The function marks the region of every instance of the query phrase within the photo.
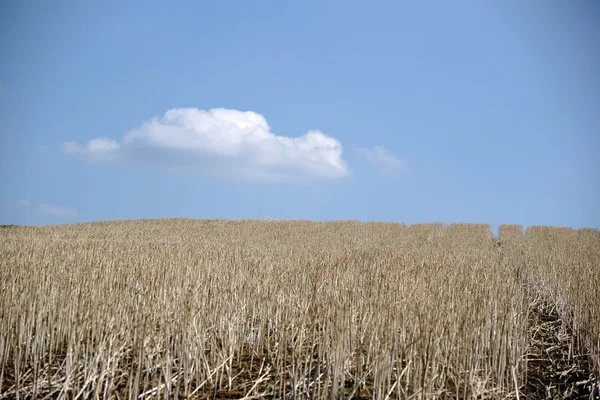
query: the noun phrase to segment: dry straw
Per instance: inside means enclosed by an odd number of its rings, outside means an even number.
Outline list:
[[[499,239],[493,236],[489,225],[465,224],[428,224],[407,226],[389,223],[223,220],[189,220],[175,219],[109,222],[58,226],[5,228],[0,231],[0,398],[129,399],[168,398],[199,398],[428,399],[440,398],[477,399],[534,398],[544,391],[572,395],[594,391],[593,373],[600,373],[600,247],[599,231],[533,227],[524,234],[520,226],[500,226]],[[549,379],[548,365],[555,353],[542,354],[547,340],[555,340],[562,352],[560,367],[588,375],[576,382]]]

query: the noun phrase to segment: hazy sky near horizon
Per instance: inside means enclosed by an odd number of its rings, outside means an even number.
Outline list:
[[[531,2],[509,1],[398,2],[392,1],[306,1],[132,2],[20,1],[0,2],[0,224],[48,224],[101,220],[169,217],[214,218],[350,219],[406,222],[480,222],[493,224],[550,225],[600,228],[600,5],[592,0]]]

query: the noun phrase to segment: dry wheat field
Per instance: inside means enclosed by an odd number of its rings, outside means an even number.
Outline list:
[[[177,399],[599,399],[600,395],[600,234],[599,230],[544,227],[501,226],[497,238],[487,224],[427,224],[407,225],[392,223],[169,219],[88,223],[56,226],[0,228],[0,399]]]

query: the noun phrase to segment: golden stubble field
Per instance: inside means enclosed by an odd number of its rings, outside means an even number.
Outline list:
[[[541,227],[502,226],[496,238],[487,224],[426,224],[409,226],[392,223],[169,219],[88,223],[58,226],[0,228],[0,398],[129,399],[169,398],[320,399],[561,399],[600,398],[597,376],[600,372],[600,234],[599,230]]]

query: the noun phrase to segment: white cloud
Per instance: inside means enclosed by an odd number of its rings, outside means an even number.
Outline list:
[[[213,109],[206,111],[193,108],[170,109],[161,117],[155,117],[125,135],[120,142],[106,138],[96,138],[83,145],[72,142],[63,143],[63,150],[68,154],[84,157],[92,161],[124,163],[142,163],[170,168],[192,170],[197,171],[206,176],[227,177],[237,179],[273,180],[315,178],[340,178],[348,175],[348,167],[342,156],[342,147],[339,141],[316,130],[311,131],[300,137],[279,136],[271,132],[270,127],[263,116],[255,112],[226,109]]]
[[[58,206],[49,204],[40,204],[37,208],[37,212],[50,216],[54,217],[67,218],[75,218],[79,216],[79,213],[75,209],[63,207]]]
[[[372,148],[363,148],[359,149],[359,154],[368,162],[383,168],[384,173],[391,174],[399,172],[405,169],[405,165],[403,161],[395,156],[382,146],[376,146]]]
[[[63,145],[63,149],[67,154],[84,156],[94,161],[115,161],[119,156],[120,145],[113,140],[105,138],[96,138],[89,141],[84,147],[72,141],[66,142]]]
[[[18,207],[26,208],[29,207],[29,201],[27,200],[16,200],[15,202],[14,200],[14,205]]]

